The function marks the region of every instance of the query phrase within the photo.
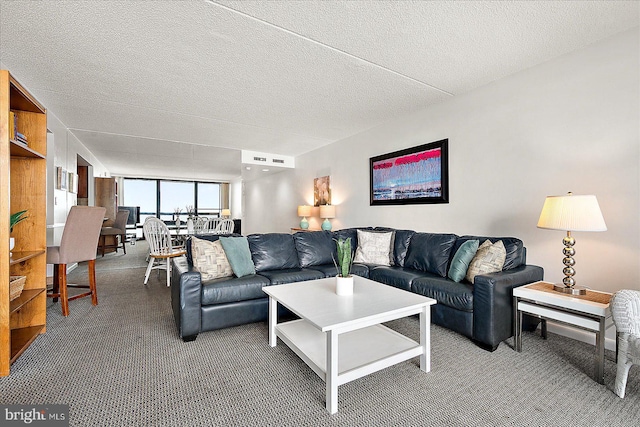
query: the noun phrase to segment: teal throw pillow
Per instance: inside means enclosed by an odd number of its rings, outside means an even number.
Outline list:
[[[251,255],[247,238],[245,237],[220,237],[219,239],[232,270],[234,274],[238,277],[255,274],[255,267]]]
[[[448,273],[448,277],[455,282],[461,282],[465,276],[470,263],[474,257],[479,247],[479,240],[468,240],[461,245],[453,257]]]

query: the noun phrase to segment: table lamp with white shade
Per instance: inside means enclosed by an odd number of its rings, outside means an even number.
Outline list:
[[[537,224],[538,228],[567,231],[567,235],[563,240],[564,247],[563,252],[564,275],[563,284],[554,284],[554,290],[565,293],[576,295],[586,295],[586,289],[582,287],[576,287],[574,261],[575,249],[575,239],[571,236],[571,231],[607,231],[605,222],[595,195],[574,195],[570,192],[564,196],[548,196],[545,201]]]
[[[330,231],[332,227],[329,219],[335,218],[336,211],[335,209],[335,205],[320,205],[320,218],[324,218],[321,228],[326,231]]]
[[[297,209],[297,213],[299,217],[303,217],[300,223],[300,228],[303,229],[308,229],[309,225],[307,218],[307,217],[311,215],[311,206],[307,205],[300,205]]]

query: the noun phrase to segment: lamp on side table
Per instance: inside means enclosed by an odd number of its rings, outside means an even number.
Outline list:
[[[564,275],[563,284],[555,284],[554,290],[560,292],[576,295],[586,295],[586,288],[575,286],[576,282],[574,278],[575,272],[574,248],[575,240],[571,235],[571,231],[606,231],[607,228],[595,195],[574,195],[570,192],[565,196],[548,196],[545,200],[537,226],[539,228],[555,230],[567,230],[567,235],[563,240],[564,247],[563,252]]]
[[[297,213],[299,217],[303,217],[300,223],[300,228],[303,229],[308,229],[309,225],[307,218],[311,215],[311,206],[307,205],[300,205],[297,209]]]

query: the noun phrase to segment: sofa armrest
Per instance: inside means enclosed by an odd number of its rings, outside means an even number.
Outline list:
[[[178,328],[180,338],[186,341],[194,340],[201,328],[201,274],[189,265],[185,256],[172,258],[172,278],[171,293],[172,307],[177,328]]]
[[[473,300],[473,339],[482,346],[494,350],[503,341],[513,335],[513,311],[512,292],[513,288],[543,279],[543,270],[540,266],[524,265],[516,268],[496,273],[476,276],[474,281]]]

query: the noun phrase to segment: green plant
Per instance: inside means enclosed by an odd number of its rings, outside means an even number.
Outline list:
[[[28,217],[24,215],[26,214],[27,210],[23,210],[10,215],[10,232],[14,231],[13,230],[13,227],[20,222],[28,218]]]
[[[353,255],[351,243],[351,237],[346,239],[332,239],[336,241],[337,255],[338,259],[333,259],[339,276],[343,277],[347,277],[350,275],[351,267],[353,263]]]

